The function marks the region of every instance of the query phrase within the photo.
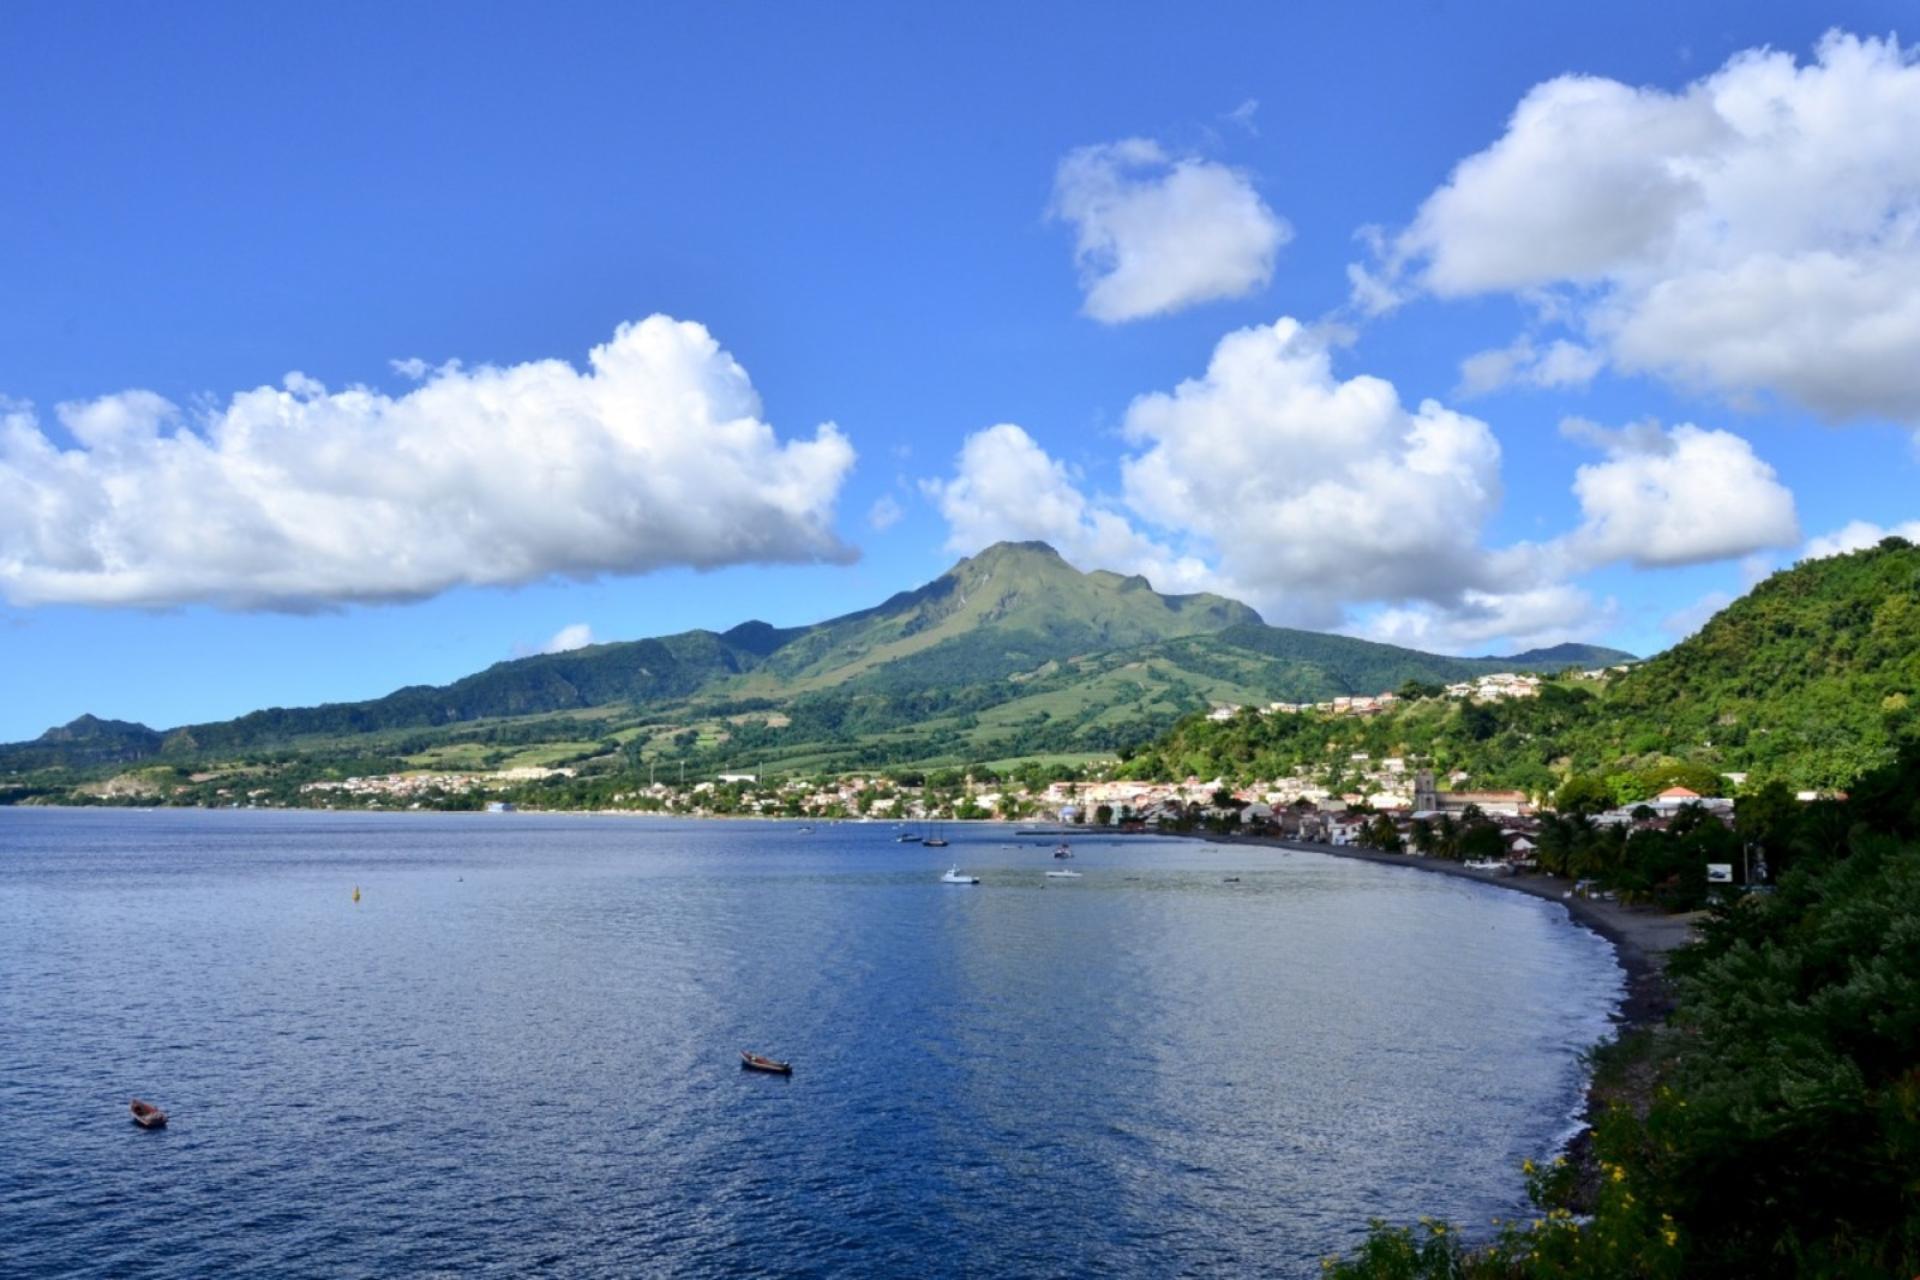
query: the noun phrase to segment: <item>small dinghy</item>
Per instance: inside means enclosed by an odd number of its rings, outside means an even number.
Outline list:
[[[773,1074],[792,1075],[792,1067],[790,1063],[772,1059],[768,1057],[743,1050],[741,1054],[743,1068]]]
[[[1058,869],[1045,872],[1046,878],[1082,878],[1082,873],[1068,869]]]
[[[154,1106],[141,1100],[135,1099],[130,1102],[130,1109],[134,1123],[145,1129],[156,1129],[165,1127],[167,1123],[167,1114]]]
[[[956,866],[941,876],[940,882],[947,884],[976,885],[980,883],[979,877],[961,873]]]
[[[1074,856],[1069,845],[1065,842],[1061,842],[1054,849],[1052,856],[1057,859],[1068,859]]]

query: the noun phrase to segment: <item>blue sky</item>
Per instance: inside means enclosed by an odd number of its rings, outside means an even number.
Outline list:
[[[1856,521],[1889,530],[1920,518],[1912,320],[1872,288],[1915,267],[1911,51],[1821,45],[1828,29],[1885,40],[1902,6],[1673,6],[1045,6],[335,6],[303,16],[280,7],[21,5],[1,9],[0,420],[0,740],[30,737],[85,710],[164,726],[447,680],[570,634],[611,640],[760,618],[790,625],[869,605],[994,536],[1049,536],[1082,565],[1146,570],[1158,585],[1240,593],[1273,619],[1479,653],[1572,635],[1651,652],[1702,613]],[[1773,92],[1849,143],[1740,134],[1742,102]],[[227,433],[227,447],[183,462],[173,444]],[[1814,194],[1790,219],[1766,175]]]

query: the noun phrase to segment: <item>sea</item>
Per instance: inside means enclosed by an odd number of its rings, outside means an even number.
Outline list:
[[[1583,1051],[1606,1036],[1624,981],[1610,947],[1552,903],[1482,884],[1304,851],[1072,831],[1070,862],[1051,857],[1057,838],[990,824],[948,824],[946,850],[901,843],[892,823],[789,823],[544,815],[0,808],[0,1276],[1307,1276],[1363,1238],[1368,1220],[1443,1216],[1476,1233],[1526,1211],[1520,1162],[1552,1154],[1571,1133],[1584,1091]],[[744,1071],[742,1049],[791,1061],[791,1077]],[[135,1096],[170,1113],[163,1131],[131,1124]],[[950,865],[980,877],[978,886],[940,883]]]

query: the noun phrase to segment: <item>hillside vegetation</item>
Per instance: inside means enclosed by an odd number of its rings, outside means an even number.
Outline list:
[[[506,661],[445,686],[414,686],[365,702],[264,710],[231,720],[160,731],[87,719],[0,751],[0,779],[52,789],[109,768],[145,761],[177,766],[245,762],[291,771],[299,761],[331,769],[476,768],[559,763],[604,770],[758,768],[813,771],[1109,753],[1164,733],[1182,716],[1216,702],[1261,702],[1379,692],[1409,680],[1449,681],[1496,669],[1624,659],[1617,651],[1571,647],[1513,658],[1457,658],[1265,625],[1251,608],[1219,596],[1158,594],[1144,578],[1077,571],[1043,543],[989,547],[923,586],[868,609],[810,626],[781,629],[759,622]]]
[[[1891,763],[1860,776],[1849,800],[1787,806],[1756,821],[1743,798],[1735,819],[1741,835],[1765,845],[1770,863],[1786,867],[1774,893],[1727,897],[1705,919],[1699,941],[1670,960],[1679,999],[1670,1025],[1643,1032],[1599,1054],[1597,1079],[1602,1095],[1631,1100],[1602,1108],[1593,1135],[1601,1178],[1585,1204],[1570,1166],[1525,1167],[1537,1214],[1499,1226],[1489,1243],[1467,1247],[1458,1228],[1430,1220],[1412,1228],[1378,1223],[1364,1246],[1325,1269],[1342,1280],[1496,1280],[1645,1277],[1769,1280],[1797,1277],[1905,1277],[1920,1273],[1920,1202],[1913,1176],[1920,1145],[1920,956],[1916,956],[1915,920],[1920,918],[1920,747],[1909,743]],[[1620,1088],[1630,1075],[1652,1087]]]
[[[1729,772],[1750,774],[1752,784],[1776,779],[1800,788],[1838,788],[1887,761],[1920,731],[1920,551],[1894,537],[1874,549],[1805,563],[1771,576],[1676,647],[1601,683],[1564,679],[1544,685],[1538,698],[1477,705],[1413,687],[1402,706],[1370,718],[1245,713],[1223,723],[1192,715],[1128,760],[1135,775],[1272,777],[1302,766],[1329,767],[1353,754],[1422,756],[1442,770],[1464,769],[1479,783],[1545,792],[1579,775],[1624,800],[1636,799],[1646,780],[1684,764],[1709,781]]]

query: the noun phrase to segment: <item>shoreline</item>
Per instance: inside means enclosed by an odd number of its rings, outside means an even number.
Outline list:
[[[1690,940],[1694,915],[1674,915],[1587,898],[1565,896],[1573,881],[1551,875],[1495,876],[1444,860],[1273,837],[1209,836],[1212,842],[1266,846],[1447,875],[1525,894],[1564,906],[1573,922],[1589,929],[1610,943],[1627,980],[1619,1005],[1611,1015],[1615,1030],[1609,1043],[1617,1044],[1634,1033],[1664,1026],[1675,1005],[1665,971],[1665,956]],[[1592,1204],[1601,1174],[1593,1144],[1594,1120],[1604,1105],[1639,1106],[1651,1081],[1636,1078],[1607,1090],[1590,1070],[1577,1120],[1579,1128],[1561,1144],[1561,1151],[1576,1173],[1572,1208],[1584,1209]]]
[[[1695,915],[1671,915],[1652,909],[1623,906],[1616,902],[1565,896],[1574,884],[1565,878],[1543,874],[1496,876],[1445,860],[1274,837],[1208,837],[1216,842],[1283,848],[1450,876],[1525,894],[1562,905],[1573,920],[1610,942],[1628,982],[1614,1019],[1621,1034],[1663,1022],[1672,1008],[1672,995],[1665,978],[1665,955],[1690,941]]]

